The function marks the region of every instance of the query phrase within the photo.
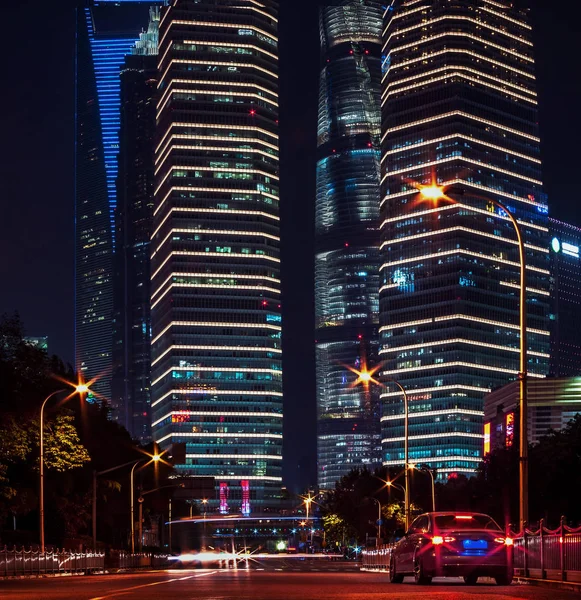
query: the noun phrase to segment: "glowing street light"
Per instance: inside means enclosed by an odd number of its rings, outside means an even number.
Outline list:
[[[39,470],[40,474],[39,491],[39,505],[40,549],[41,553],[45,552],[44,504],[44,411],[47,403],[52,397],[70,391],[65,388],[54,392],[47,396],[41,405],[40,416],[40,457]],[[74,391],[66,398],[68,400],[78,393],[82,400],[83,394],[89,393],[89,385],[81,381],[75,384],[65,381]]]
[[[519,247],[520,263],[520,357],[519,382],[520,437],[519,458],[519,514],[521,532],[528,522],[528,438],[527,419],[528,415],[527,380],[527,327],[526,292],[526,255],[524,241],[519,223],[515,217],[505,205],[494,198],[480,195],[469,189],[470,196],[488,203],[491,203],[502,211],[503,215],[510,220],[515,230]],[[429,186],[417,186],[421,197],[435,203],[440,200],[456,203],[460,203],[455,199],[449,196],[450,192],[456,195],[465,195],[465,189],[455,186],[447,188],[433,184]]]

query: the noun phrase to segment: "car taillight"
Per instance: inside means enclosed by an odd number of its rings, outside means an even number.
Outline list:
[[[493,540],[497,543],[502,544],[509,546],[510,546],[514,545],[514,542],[512,538],[507,537],[505,538],[496,538]]]
[[[449,543],[454,542],[456,538],[449,536],[444,537],[440,536],[434,536],[431,540],[432,544],[435,545],[440,545],[444,543]]]

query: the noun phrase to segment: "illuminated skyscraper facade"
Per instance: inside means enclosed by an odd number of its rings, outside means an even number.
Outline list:
[[[143,28],[147,27],[149,6],[157,2],[148,0],[92,0],[77,10],[76,114],[75,267],[75,356],[76,368],[88,381],[98,377],[91,389],[105,402],[111,399],[113,291],[113,267],[115,215],[117,200],[117,186],[120,115],[120,73],[125,59],[138,39]]]
[[[410,461],[437,467],[441,478],[454,472],[472,475],[482,457],[482,414],[484,394],[517,378],[519,354],[519,255],[515,232],[506,215],[487,200],[493,198],[505,204],[520,224],[526,244],[529,377],[543,377],[549,370],[550,259],[548,253],[547,201],[542,188],[532,36],[527,14],[506,0],[396,0],[386,9],[382,66],[382,255],[380,300],[382,377],[388,388],[382,392],[382,444],[384,465],[403,465],[404,420],[401,393],[389,385],[389,378],[397,379],[407,388],[410,402]],[[420,203],[417,185],[453,185],[450,202]]]
[[[157,179],[152,244],[152,390],[153,436],[163,449],[175,443],[186,443],[186,462],[177,466],[179,473],[215,477],[218,493],[213,506],[224,513],[235,510],[245,514],[275,505],[280,497],[282,453],[282,399],[278,131],[278,74],[277,1],[271,0],[177,0],[163,11],[160,26],[160,78],[157,123],[156,172]]]
[[[559,377],[576,377],[581,376],[581,228],[550,217],[549,224],[551,241],[550,246],[552,265],[552,272],[553,326],[551,340],[551,373]]]
[[[150,299],[150,241],[152,229],[155,181],[154,168],[154,146],[158,76],[157,63],[158,28],[160,15],[160,7],[151,7],[150,12],[150,25],[125,59],[121,74],[120,142],[119,149],[115,230],[113,341],[113,362],[111,402],[113,419],[120,423],[139,441],[146,444],[151,438],[150,358],[151,340]]]
[[[321,62],[318,134],[315,282],[317,397],[318,419],[318,484],[321,489],[330,489],[340,477],[357,467],[374,467],[380,465],[379,398],[378,388],[355,384],[358,378],[346,365],[358,370],[371,369],[377,364],[379,309],[379,216],[380,130],[381,124],[380,95],[382,10],[379,2],[374,0],[343,0],[320,9]]]

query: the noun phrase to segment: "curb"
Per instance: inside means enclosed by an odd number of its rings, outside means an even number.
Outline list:
[[[576,592],[581,592],[581,583],[559,581],[557,580],[544,580],[521,577],[515,577],[516,582],[549,589],[555,589],[566,590]]]

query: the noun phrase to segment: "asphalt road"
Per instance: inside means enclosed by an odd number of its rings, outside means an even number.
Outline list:
[[[503,587],[482,583],[469,587],[456,580],[437,580],[429,586],[416,586],[411,579],[400,585],[389,585],[386,574],[317,572],[307,573],[296,573],[265,571],[238,571],[181,570],[133,574],[69,577],[0,581],[0,599],[6,600],[182,600],[436,600],[579,600],[579,594],[558,590],[549,590],[523,585]]]

